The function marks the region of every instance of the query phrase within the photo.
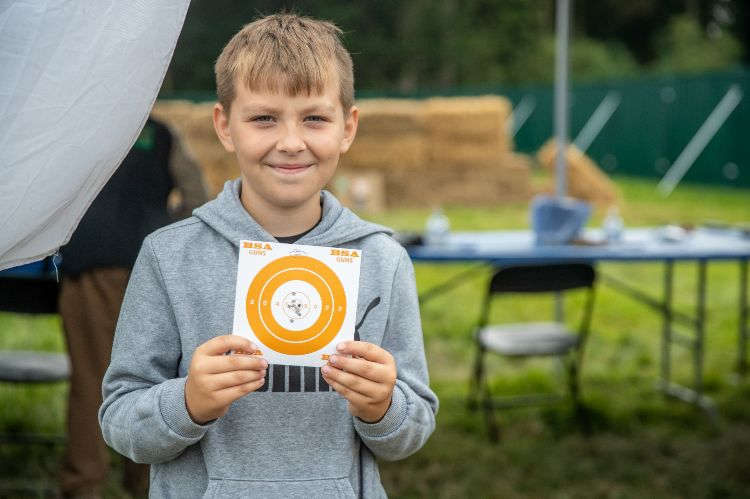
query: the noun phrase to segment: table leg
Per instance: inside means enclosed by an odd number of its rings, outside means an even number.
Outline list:
[[[712,398],[703,395],[703,375],[707,273],[707,260],[698,260],[698,281],[694,316],[679,310],[675,310],[673,304],[674,260],[664,260],[663,296],[659,299],[650,296],[609,275],[601,274],[602,280],[612,288],[629,296],[659,312],[662,318],[661,361],[659,377],[657,384],[658,389],[667,395],[674,397],[703,409],[715,424],[718,420],[717,410]],[[671,346],[676,343],[690,349],[692,355],[694,387],[691,388],[672,382]],[[740,362],[743,366],[746,361],[744,352],[747,346],[748,333],[747,278],[747,268],[745,264],[742,283],[744,294],[742,311],[743,315],[740,339],[741,345]],[[675,322],[687,327],[693,332],[692,337],[674,329]]]
[[[748,259],[740,260],[739,304],[739,334],[738,357],[738,373],[741,379],[747,374],[747,347],[749,330],[748,325]]]
[[[705,411],[715,425],[718,421],[718,414],[715,404],[711,398],[703,395],[703,367],[705,324],[706,273],[707,262],[699,259],[698,266],[698,280],[697,285],[695,317],[689,321],[692,325],[694,337],[690,339],[676,333],[673,329],[675,314],[672,303],[673,295],[673,262],[668,260],[665,264],[663,314],[661,378],[659,382],[659,389],[667,395],[697,406]],[[693,363],[694,387],[690,388],[671,381],[671,344],[675,342],[689,346],[691,350]]]
[[[704,348],[705,326],[705,308],[706,286],[706,278],[707,262],[701,259],[698,263],[698,276],[695,318],[695,337],[693,346],[694,368],[694,388],[698,397],[701,398],[703,393],[703,366]]]
[[[664,296],[662,306],[662,318],[663,322],[662,327],[661,364],[661,382],[664,387],[670,384],[671,374],[671,349],[672,339],[671,337],[673,320],[672,315],[672,302],[673,268],[674,262],[670,260],[665,261],[664,276]]]

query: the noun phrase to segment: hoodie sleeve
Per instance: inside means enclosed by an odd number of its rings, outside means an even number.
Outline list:
[[[111,360],[103,381],[103,404],[99,412],[99,419],[105,441],[115,450],[136,462],[153,464],[170,460],[178,456],[186,447],[200,441],[210,425],[199,425],[193,422],[187,411],[184,399],[185,378],[178,378],[178,367],[181,356],[181,343],[177,326],[152,243],[152,235],[145,240],[137,260],[126,292],[116,330]]]
[[[355,418],[354,422],[355,428],[365,444],[378,458],[389,460],[403,459],[421,448],[434,429],[439,400],[430,389],[425,355],[413,265],[405,251],[401,249],[400,259],[394,277],[385,332],[381,346],[394,356],[397,368],[397,380],[393,393],[391,406],[381,420],[371,424]]]

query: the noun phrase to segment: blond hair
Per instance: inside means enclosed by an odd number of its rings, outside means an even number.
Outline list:
[[[351,56],[341,42],[342,31],[334,23],[317,20],[291,13],[281,13],[262,18],[246,25],[234,35],[222,51],[215,65],[215,70],[218,99],[228,115],[235,93],[235,84],[244,84],[252,91],[283,92],[291,96],[321,94],[332,81],[338,83],[340,102],[346,115],[354,104],[353,67]]]

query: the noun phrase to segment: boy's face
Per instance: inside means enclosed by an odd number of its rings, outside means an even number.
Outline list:
[[[319,192],[334,174],[340,155],[348,150],[356,132],[358,115],[356,108],[345,114],[339,99],[337,85],[330,85],[322,95],[306,95],[290,96],[283,93],[254,92],[239,84],[228,117],[219,103],[214,107],[214,125],[220,140],[227,150],[236,154],[242,177],[242,203],[252,213],[256,210],[269,210],[273,212],[303,209],[319,210]]]

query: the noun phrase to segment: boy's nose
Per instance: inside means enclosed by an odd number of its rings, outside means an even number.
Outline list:
[[[296,154],[305,150],[306,149],[306,145],[297,127],[289,126],[284,128],[276,146],[276,150],[289,154]]]

